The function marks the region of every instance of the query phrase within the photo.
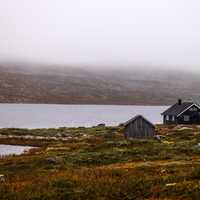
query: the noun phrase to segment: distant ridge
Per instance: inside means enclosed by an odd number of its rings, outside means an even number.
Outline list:
[[[127,105],[167,105],[176,102],[177,98],[180,97],[184,98],[191,97],[195,99],[199,99],[200,93],[200,86],[199,74],[192,74],[175,71],[166,73],[166,71],[147,70],[143,71],[139,70],[94,70],[90,69],[86,70],[77,68],[50,66],[28,66],[25,64],[16,64],[2,63],[0,66],[0,103],[38,103],[61,104],[104,104]]]

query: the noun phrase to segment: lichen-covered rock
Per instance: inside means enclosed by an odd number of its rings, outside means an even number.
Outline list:
[[[59,162],[56,157],[49,157],[45,159],[45,161],[48,165],[49,164],[55,165],[60,163]]]
[[[5,175],[1,174],[0,175],[0,182],[5,182],[6,180],[6,179]]]

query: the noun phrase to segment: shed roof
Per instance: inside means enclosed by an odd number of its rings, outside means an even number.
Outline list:
[[[134,117],[129,120],[123,124],[125,127],[131,123],[132,123],[138,119],[139,118],[141,118],[149,124],[150,126],[155,127],[153,123],[152,123],[144,117],[142,115],[138,115]]]
[[[183,102],[180,104],[177,103],[173,105],[172,106],[162,113],[162,115],[172,115],[177,116],[179,115],[193,105],[197,105],[195,106],[199,107],[199,105],[193,102]]]

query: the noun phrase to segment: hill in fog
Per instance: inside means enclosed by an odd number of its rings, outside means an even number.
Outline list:
[[[85,70],[77,68],[48,66],[46,67],[38,65],[36,66],[27,66],[23,64],[15,64],[2,63],[0,66],[0,103],[43,103],[66,104],[119,104],[156,105],[171,104],[179,97],[191,97],[196,98],[200,96],[200,81],[197,74],[176,71],[166,72],[168,71],[156,70],[95,70],[89,69]]]

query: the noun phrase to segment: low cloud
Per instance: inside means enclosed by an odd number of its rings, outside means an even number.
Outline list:
[[[134,0],[100,0],[75,0],[71,1],[61,0],[57,1],[51,0],[5,0],[0,0],[0,61],[15,61],[15,60],[72,66],[84,66],[100,68],[102,67],[119,68],[123,67],[132,68],[140,66],[144,66],[169,69],[185,69],[198,70],[200,65],[200,59],[199,55],[200,47],[200,15],[199,11],[200,3],[196,0],[191,1],[183,0],[168,0],[164,1],[156,0],[142,0],[138,1]]]

